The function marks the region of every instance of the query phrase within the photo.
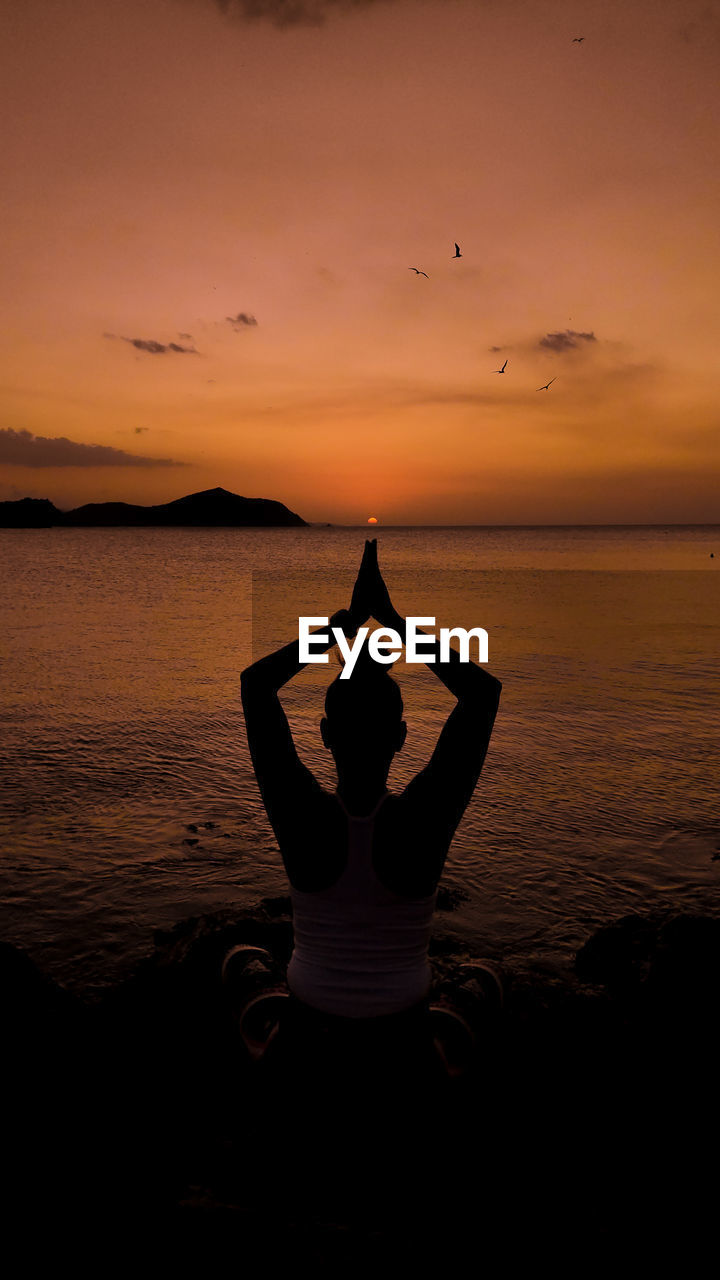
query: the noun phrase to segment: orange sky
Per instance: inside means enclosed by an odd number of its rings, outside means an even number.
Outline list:
[[[310,520],[452,523],[720,521],[720,379],[718,301],[720,5],[679,0],[610,0],[601,5],[547,0],[379,0],[359,6],[308,0],[304,10],[329,17],[321,24],[272,22],[288,0],[253,3],[268,14],[252,22],[210,0],[28,0],[4,12],[1,48],[3,184],[0,498],[49,497],[63,508],[90,500],[163,501],[218,484],[244,495],[277,498]]]

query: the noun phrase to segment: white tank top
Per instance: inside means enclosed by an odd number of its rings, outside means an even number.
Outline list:
[[[371,865],[374,822],[384,796],[371,814],[360,819],[347,814],[349,828],[347,865],[338,880],[329,889],[308,893],[291,888],[294,929],[294,948],[286,975],[290,989],[302,1002],[327,1013],[348,1017],[371,1017],[401,1012],[422,1000],[429,990],[431,979],[428,949],[437,892],[422,898],[403,897],[384,887]]]

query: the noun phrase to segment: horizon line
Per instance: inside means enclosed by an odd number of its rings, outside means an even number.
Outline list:
[[[720,520],[712,521],[678,521],[630,522],[626,521],[582,523],[576,522],[493,523],[484,524],[476,523],[434,523],[430,524],[392,523],[373,525],[309,520],[306,527],[317,528],[351,528],[376,530],[394,528],[416,528],[420,529],[437,528],[505,529],[536,528],[709,528],[720,527]]]

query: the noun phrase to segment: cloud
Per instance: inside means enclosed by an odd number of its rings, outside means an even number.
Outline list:
[[[267,22],[281,28],[296,26],[316,27],[321,26],[331,17],[369,9],[388,6],[394,0],[210,0],[212,6],[225,16],[248,22]],[[718,35],[718,21],[714,5],[706,3],[696,4],[692,13],[687,1],[683,7],[684,25],[677,28],[678,34],[686,42],[712,39]]]
[[[152,354],[162,354],[168,351],[179,353],[197,353],[193,347],[184,347],[176,343],[163,344],[154,340],[147,340],[136,338],[128,338],[123,336],[123,340],[129,343],[139,350]]]
[[[257,326],[258,322],[254,316],[240,311],[236,316],[230,316],[226,317],[227,322],[229,323],[237,330],[247,327]]]
[[[492,346],[488,349],[490,353],[496,354],[502,351],[502,348],[498,346]]]
[[[166,353],[167,346],[158,342],[153,340],[131,339],[123,337],[123,340],[131,344],[138,349],[153,354]]]
[[[182,466],[187,464],[166,458],[154,458],[139,456],[108,446],[75,442],[64,437],[48,438],[34,435],[26,430],[9,429],[0,429],[0,463],[34,468],[45,467],[87,467],[132,466],[152,467],[163,466]]]
[[[181,339],[189,341],[193,340],[192,339],[192,334],[188,333],[179,332],[178,335]]]
[[[136,349],[151,354],[163,354],[169,351],[176,353],[189,354],[197,354],[195,347],[185,347],[173,342],[164,344],[157,341],[137,338],[129,338],[123,335],[117,335],[105,332],[103,336],[109,339],[114,339],[119,336],[121,340],[133,345]]]
[[[578,348],[581,342],[593,343],[597,341],[594,332],[582,332],[566,329],[567,330],[549,333],[539,340],[538,346],[558,353],[563,353]]]
[[[150,428],[144,427],[135,427],[134,430],[135,434],[140,434],[148,432]]]
[[[213,0],[214,6],[227,16],[233,16],[246,21],[267,21],[278,27],[301,26],[321,26],[329,16],[374,7],[381,4],[387,4],[391,0]]]

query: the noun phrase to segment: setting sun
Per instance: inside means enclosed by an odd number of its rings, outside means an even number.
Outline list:
[[[377,524],[378,522],[377,518],[373,516],[369,516],[367,522],[369,524]]]

